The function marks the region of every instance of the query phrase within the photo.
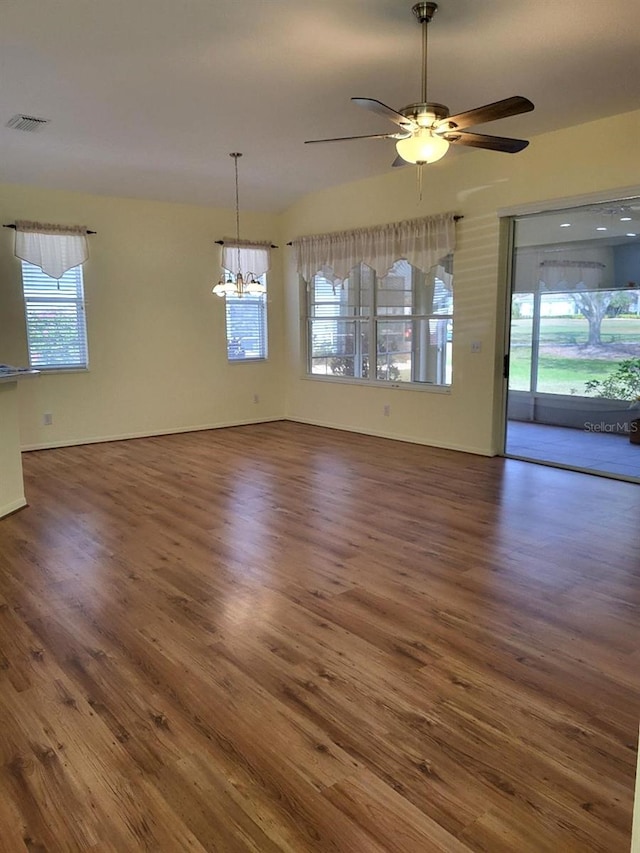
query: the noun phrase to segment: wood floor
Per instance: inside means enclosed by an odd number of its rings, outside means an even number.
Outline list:
[[[0,850],[4,851],[218,851],[375,853],[597,851],[628,853],[640,703],[640,486],[508,460],[489,459],[288,423],[273,424],[30,453],[23,458],[30,506],[0,523]]]

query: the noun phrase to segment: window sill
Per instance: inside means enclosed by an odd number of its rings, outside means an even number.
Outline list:
[[[48,367],[33,368],[40,371],[41,375],[54,375],[61,374],[84,373],[90,372],[89,367],[60,368]]]
[[[231,359],[227,359],[228,365],[248,364],[265,363],[269,360],[265,357],[257,357],[255,358]]]
[[[452,387],[451,385],[439,385],[424,383],[393,383],[382,380],[376,381],[365,380],[354,378],[339,378],[328,376],[309,374],[303,374],[301,378],[309,381],[335,384],[340,385],[357,386],[390,390],[396,390],[433,393],[442,394],[450,394]]]

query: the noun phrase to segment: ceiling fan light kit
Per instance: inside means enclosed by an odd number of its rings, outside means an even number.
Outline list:
[[[426,128],[421,128],[409,138],[399,140],[396,144],[397,154],[406,162],[412,164],[427,164],[435,162],[440,159],[447,153],[450,144],[448,140]]]
[[[395,139],[398,156],[392,166],[400,166],[406,163],[421,165],[436,162],[446,154],[451,143],[507,153],[516,153],[524,149],[529,143],[525,140],[467,132],[464,128],[528,112],[534,109],[533,103],[523,96],[514,96],[461,113],[451,116],[446,105],[429,102],[427,91],[428,26],[438,8],[438,4],[431,2],[421,2],[414,5],[412,11],[422,27],[422,82],[421,100],[397,111],[378,100],[358,97],[351,99],[354,103],[395,123],[399,129],[392,133],[313,140],[308,140],[306,144],[373,138]]]

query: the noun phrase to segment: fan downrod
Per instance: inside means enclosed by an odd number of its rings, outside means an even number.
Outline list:
[[[437,3],[431,2],[419,2],[412,7],[412,11],[420,24],[429,23],[438,8]]]

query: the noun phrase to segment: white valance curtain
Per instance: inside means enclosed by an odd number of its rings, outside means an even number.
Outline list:
[[[540,263],[540,270],[539,274],[540,280],[547,289],[552,290],[570,289],[595,290],[602,287],[606,266],[603,262],[576,260],[559,260],[545,260]]]
[[[234,240],[230,241],[224,240],[222,256],[222,269],[229,271],[235,276],[241,272],[245,279],[249,273],[258,278],[269,270],[270,264],[270,254],[271,244],[267,242],[247,242]]]
[[[615,267],[613,249],[609,246],[563,246],[559,247],[518,247],[514,255],[513,291],[517,293],[544,292],[563,292],[575,290],[606,290],[615,289],[614,271]]]
[[[396,261],[405,259],[414,266],[426,272],[455,249],[455,222],[453,212],[433,216],[349,231],[297,238],[292,244],[296,253],[298,273],[308,282],[318,272],[331,279],[344,280],[354,266],[363,262],[373,269],[380,278],[386,275]]]
[[[88,257],[87,226],[70,226],[28,221],[16,221],[15,256],[42,269],[45,274],[55,279],[60,279],[66,271],[84,263]]]

